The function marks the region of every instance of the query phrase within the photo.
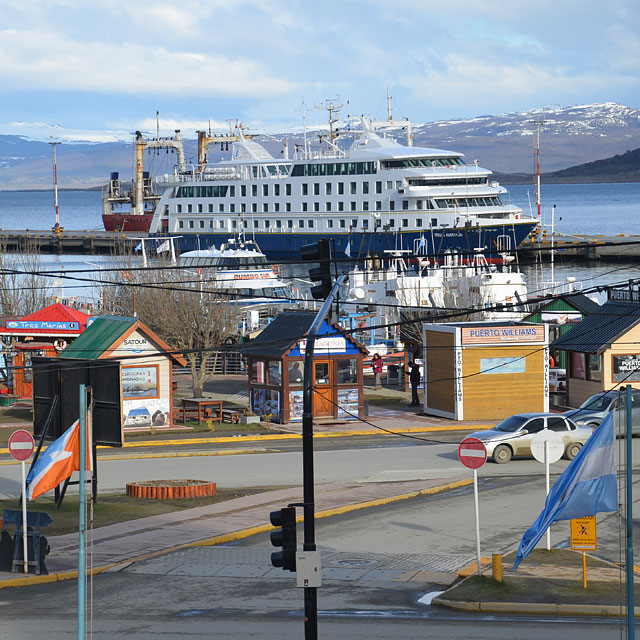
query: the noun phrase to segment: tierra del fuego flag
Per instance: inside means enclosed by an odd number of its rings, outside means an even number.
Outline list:
[[[52,442],[34,464],[29,473],[26,480],[27,486],[27,497],[30,501],[54,488],[71,476],[74,471],[80,470],[80,427],[79,420],[76,420],[71,427],[64,432],[59,438]],[[87,438],[86,470],[92,470],[92,459],[89,438]],[[87,433],[91,430],[87,429]]]

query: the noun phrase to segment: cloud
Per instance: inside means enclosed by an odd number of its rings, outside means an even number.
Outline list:
[[[130,94],[149,92],[156,94],[178,94],[194,92],[200,95],[226,94],[235,96],[274,95],[293,90],[296,84],[275,76],[261,63],[248,58],[213,55],[191,51],[170,50],[162,46],[146,46],[134,43],[114,44],[94,42],[84,43],[70,40],[52,33],[44,34],[32,31],[2,30],[0,34],[0,79],[16,90],[37,86],[42,89],[90,91]]]

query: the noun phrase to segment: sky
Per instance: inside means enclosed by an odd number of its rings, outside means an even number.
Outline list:
[[[327,112],[314,108],[331,99],[343,105],[341,116],[366,114],[386,118],[386,86],[390,86],[394,118],[408,117],[415,123],[457,119],[541,108],[613,101],[634,108],[640,108],[640,9],[637,0],[448,0],[171,0],[0,0],[0,134],[24,135],[43,140],[129,140],[133,130],[155,133],[155,113],[160,112],[161,135],[178,128],[191,138],[195,129],[228,127],[226,120],[241,121],[259,133],[301,130],[303,112],[310,127],[326,122]]]

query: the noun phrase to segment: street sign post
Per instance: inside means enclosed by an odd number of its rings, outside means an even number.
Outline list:
[[[477,573],[481,576],[481,562],[480,541],[479,518],[478,484],[477,477],[477,469],[481,467],[486,463],[487,455],[487,451],[485,446],[478,438],[468,437],[463,440],[458,448],[458,456],[463,465],[473,470],[474,478],[474,497],[475,513],[476,535],[477,559]]]
[[[548,495],[550,490],[550,480],[549,465],[558,461],[562,456],[564,452],[564,443],[561,436],[556,432],[545,429],[533,435],[531,442],[531,449],[533,457],[540,462],[545,464],[546,486],[546,495]],[[550,525],[546,533],[547,550],[551,550]]]
[[[16,460],[21,462],[22,478],[22,529],[23,551],[23,561],[24,573],[28,574],[28,556],[27,533],[26,483],[26,477],[25,462],[32,454],[35,447],[35,443],[31,434],[28,431],[20,429],[12,433],[8,441],[8,447],[10,455]]]
[[[596,520],[596,516],[587,516],[582,518],[570,519],[570,529],[571,533],[570,540],[572,550],[578,550],[582,551],[583,561],[583,587],[587,589],[586,562],[586,550],[597,550],[597,543]]]

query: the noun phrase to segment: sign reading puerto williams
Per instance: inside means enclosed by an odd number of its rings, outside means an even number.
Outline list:
[[[612,364],[613,372],[613,382],[635,382],[640,381],[640,355],[627,354],[625,355],[613,355],[613,360]]]
[[[540,326],[494,326],[482,326],[466,327],[461,330],[462,343],[466,345],[471,344],[523,343],[543,343],[545,338],[544,327]]]

